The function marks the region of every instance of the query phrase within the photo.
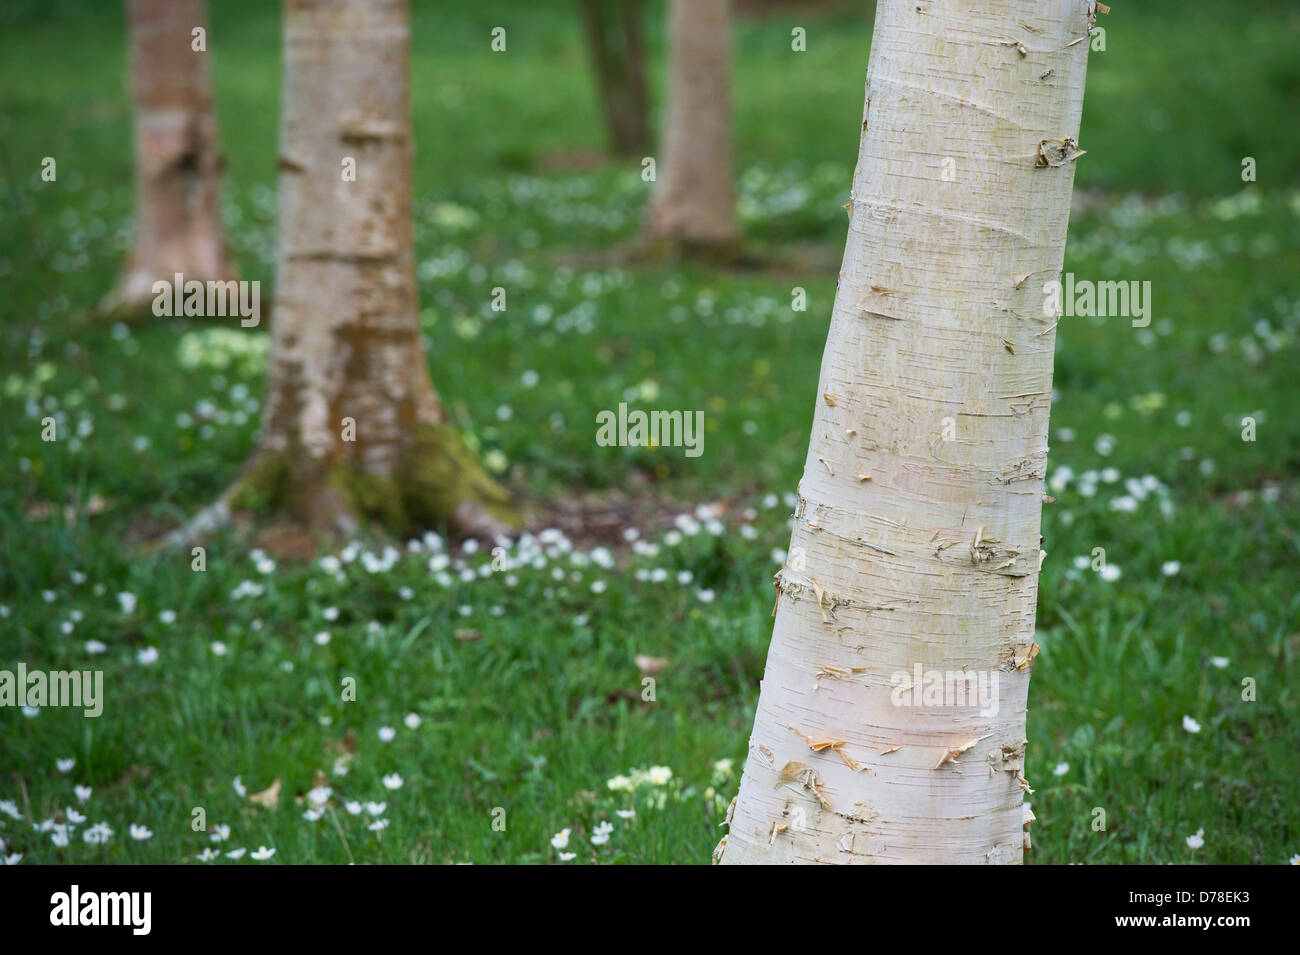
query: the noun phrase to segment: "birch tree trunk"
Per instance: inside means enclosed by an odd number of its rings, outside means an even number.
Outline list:
[[[206,28],[204,0],[128,0],[132,89],[135,106],[135,190],[136,216],[134,246],[117,285],[104,302],[105,309],[131,308],[153,300],[153,283],[161,278],[173,282],[176,272],[200,281],[229,279],[235,277],[220,217],[220,174],[222,169],[207,52],[192,49],[194,28]]]
[[[648,118],[649,100],[646,75],[642,24],[644,0],[581,0],[580,8],[602,109],[604,113],[613,151],[619,155],[641,157],[650,149]]]
[[[735,239],[740,234],[735,215],[730,132],[730,0],[669,0],[669,66],[667,119],[658,172],[659,181],[650,210],[648,234],[651,239],[672,239],[703,243],[720,243]]]
[[[1093,7],[1091,0],[967,0],[951,3],[879,0],[871,49],[860,148],[849,213],[849,233],[820,377],[812,436],[800,487],[789,558],[776,577],[776,617],[748,755],[727,836],[714,854],[723,863],[1019,863],[1023,858],[1025,724],[1040,558],[1040,517],[1052,380],[1055,316],[1044,316],[1043,286],[1062,270]],[[997,691],[961,701],[956,694],[970,677]]]
[[[287,512],[311,528],[350,530],[358,516],[374,517],[390,527],[435,526],[446,521],[470,533],[498,529],[511,517],[505,497],[447,421],[427,370],[419,325],[414,265],[411,181],[412,146],[408,73],[409,15],[407,0],[285,0],[284,77],[281,126],[279,242],[268,391],[258,452],[237,485],[233,501]]]

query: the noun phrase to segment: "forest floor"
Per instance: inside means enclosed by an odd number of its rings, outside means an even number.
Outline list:
[[[574,11],[521,3],[467,5],[449,25],[442,5],[416,4],[413,60],[418,276],[432,375],[454,418],[495,473],[553,525],[512,548],[512,569],[493,571],[491,554],[430,535],[344,542],[307,560],[227,534],[208,540],[202,573],[189,552],[149,551],[142,542],[194,515],[227,485],[255,444],[268,343],[264,328],[165,319],[130,328],[97,320],[91,310],[113,283],[131,236],[131,143],[120,4],[20,0],[0,20],[0,455],[0,668],[102,669],[105,709],[93,720],[67,709],[0,709],[0,854],[32,862],[557,862],[707,863],[738,781],[770,633],[773,586],[807,442],[855,158],[871,18],[830,13],[808,23],[808,52],[791,53],[788,13],[738,24],[735,105],[740,209],[748,239],[775,267],[751,272],[619,264],[646,213],[639,163],[591,163],[603,139]],[[1091,54],[1077,186],[1089,199],[1072,219],[1065,268],[1078,279],[1150,281],[1150,319],[1064,317],[1059,326],[1037,642],[1028,721],[1034,863],[1284,863],[1300,854],[1300,611],[1297,515],[1300,502],[1300,140],[1295,12],[1263,2],[1223,23],[1220,4],[1160,2],[1104,17],[1108,50]],[[227,167],[225,217],[243,275],[273,288],[279,6],[243,0],[212,5],[211,51]],[[704,411],[704,453],[598,446],[595,414],[620,405]],[[494,25],[508,27],[508,53],[488,49]],[[39,179],[44,156],[57,158],[57,181]],[[40,440],[45,416],[57,419],[60,440]],[[1242,158],[1255,158],[1258,182],[1242,182]],[[506,311],[490,308],[496,286],[509,291]]]

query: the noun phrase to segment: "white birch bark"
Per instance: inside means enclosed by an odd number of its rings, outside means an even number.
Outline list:
[[[1056,319],[1043,314],[1043,285],[1061,272],[1078,138],[1090,25],[1095,15],[1092,0],[879,0],[870,55],[862,132],[849,215],[849,231],[818,388],[816,411],[787,563],[778,574],[776,616],[750,747],[728,834],[715,856],[723,863],[1014,863],[1022,861],[1025,723],[1040,557],[1040,524]],[[896,706],[894,674],[912,675],[918,662],[927,671],[963,671],[998,678],[998,707],[988,716],[976,705]]]
[[[738,236],[732,175],[730,100],[730,0],[669,0],[669,66],[667,118],[658,171],[659,183],[652,200],[648,229],[649,237],[708,243],[725,242]]]
[[[131,307],[153,300],[155,280],[173,281],[176,272],[199,281],[232,279],[234,274],[220,217],[220,175],[222,167],[207,52],[192,50],[192,30],[207,27],[204,0],[130,0],[128,7],[132,90],[135,106],[135,233],[133,249],[117,285],[103,304],[108,309]]]

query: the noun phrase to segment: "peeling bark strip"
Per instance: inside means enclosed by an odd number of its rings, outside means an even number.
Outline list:
[[[391,525],[454,523],[471,533],[502,528],[487,512],[504,503],[504,497],[447,424],[428,373],[418,320],[411,205],[411,135],[408,66],[409,25],[407,0],[286,0],[284,7],[284,79],[281,124],[277,282],[267,400],[260,446],[235,499],[265,497],[254,503],[287,510],[317,529],[345,528],[362,513]]]
[[[788,568],[778,576],[778,608],[747,761],[721,863],[1016,863],[1022,860],[1025,719],[1037,590],[1042,473],[1046,452],[1054,334],[1034,321],[1036,290],[1024,276],[1061,269],[1089,45],[1069,43],[1087,32],[1091,0],[983,0],[941,5],[879,0],[868,72],[869,121],[862,130],[845,255],[818,387],[814,423],[789,552],[805,555],[798,575]],[[1001,671],[998,712],[981,716],[979,705],[894,706],[888,675],[915,667]],[[793,778],[816,797],[803,800],[805,825],[787,822],[792,765],[803,768]],[[864,292],[867,307],[897,321],[863,320]]]
[[[131,84],[135,107],[135,179],[136,231],[133,250],[115,290],[103,301],[108,310],[142,305],[153,300],[152,282],[181,273],[199,281],[235,279],[220,218],[220,174],[222,169],[207,52],[192,50],[192,30],[206,27],[204,0],[130,0],[128,9],[130,38]]]
[[[651,239],[679,239],[701,243],[726,242],[738,236],[732,175],[730,96],[730,0],[669,0],[669,68],[667,121],[662,145],[661,178],[652,200],[648,231]]]

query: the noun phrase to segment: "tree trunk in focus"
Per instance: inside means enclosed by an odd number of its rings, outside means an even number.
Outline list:
[[[746,765],[717,860],[726,863],[1020,863],[1025,843],[1023,793],[1027,691],[1032,660],[1056,315],[1044,315],[1044,283],[1060,279],[1094,5],[1090,0],[988,0],[943,4],[879,0],[846,246],[818,387],[814,420],[787,563],[776,576],[775,622]]]

